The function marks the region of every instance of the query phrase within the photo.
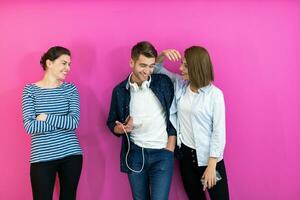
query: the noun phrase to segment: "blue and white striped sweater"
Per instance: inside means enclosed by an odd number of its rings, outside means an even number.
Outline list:
[[[78,127],[80,111],[79,102],[79,95],[76,86],[70,83],[63,83],[62,85],[56,88],[47,89],[41,88],[33,84],[29,84],[25,86],[23,93],[22,105],[23,111],[23,121],[26,132],[32,136],[31,144],[31,163],[55,160],[71,155],[78,155],[82,153],[77,137],[74,130]],[[48,116],[45,122],[36,120],[36,116],[42,113],[46,113]]]

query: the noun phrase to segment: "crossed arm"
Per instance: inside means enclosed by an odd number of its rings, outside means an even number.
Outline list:
[[[27,133],[31,134],[35,134],[49,132],[59,129],[73,130],[77,128],[79,123],[79,115],[80,111],[79,102],[79,96],[77,90],[73,92],[70,98],[70,102],[69,113],[65,115],[50,114],[42,113],[36,116],[36,111],[35,111],[33,95],[29,91],[25,89],[23,93],[22,105],[23,113],[23,120],[25,129]]]

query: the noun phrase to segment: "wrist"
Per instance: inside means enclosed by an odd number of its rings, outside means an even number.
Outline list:
[[[210,157],[208,161],[208,167],[212,168],[216,168],[217,162],[217,158],[213,157]]]
[[[175,147],[175,146],[171,144],[167,144],[166,148],[172,151],[174,151]]]
[[[156,60],[156,63],[159,64],[163,63],[163,62],[165,58],[165,56],[163,52],[160,54],[159,55]]]
[[[168,140],[166,147],[167,148],[173,151],[174,151],[176,143],[176,136],[170,136],[169,135]]]

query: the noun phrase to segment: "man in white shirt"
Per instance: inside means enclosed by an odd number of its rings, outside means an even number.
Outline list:
[[[148,42],[139,42],[132,48],[130,64],[132,72],[127,78],[115,87],[113,91],[109,116],[107,122],[108,128],[117,136],[122,136],[121,163],[121,171],[127,173],[132,191],[133,198],[137,200],[153,199],[156,200],[163,200],[168,198],[173,171],[173,154],[175,146],[176,136],[176,131],[169,120],[170,113],[169,111],[174,95],[174,91],[172,82],[166,75],[158,74],[151,75],[154,69],[157,56],[157,52],[153,45]]]

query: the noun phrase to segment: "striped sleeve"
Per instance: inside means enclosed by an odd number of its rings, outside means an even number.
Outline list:
[[[46,121],[46,123],[57,128],[71,130],[73,130],[77,128],[79,123],[80,113],[80,106],[79,95],[76,87],[74,85],[74,89],[71,94],[69,102],[69,113],[66,115],[60,115],[52,114],[48,114]]]
[[[32,87],[29,85],[28,85],[23,89],[22,103],[23,121],[24,127],[27,133],[30,134],[43,133],[51,131],[58,129],[57,128],[51,125],[50,125],[43,121],[40,121],[36,120],[36,114],[34,106],[34,98],[33,93],[30,88]]]

